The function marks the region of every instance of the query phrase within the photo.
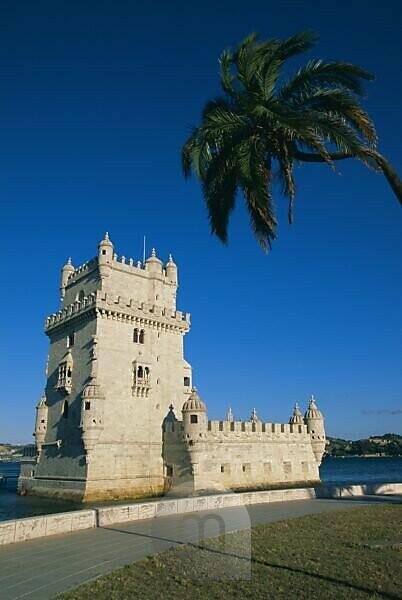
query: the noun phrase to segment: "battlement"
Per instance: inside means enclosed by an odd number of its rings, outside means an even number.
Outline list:
[[[229,436],[235,439],[252,435],[258,438],[275,440],[276,439],[285,438],[288,440],[292,435],[298,440],[304,437],[310,438],[305,424],[296,424],[263,422],[239,421],[227,421],[209,420],[207,430],[207,440],[212,437],[216,439],[221,438],[227,441]],[[166,421],[164,428],[165,433],[183,433],[183,421]]]
[[[119,257],[115,252],[111,264],[112,268],[135,275],[139,275],[145,277],[149,277],[150,273],[147,269],[145,264],[140,261],[135,261],[131,258],[128,259],[123,255]],[[73,272],[68,276],[67,285],[75,283],[88,274],[98,268],[98,257],[94,257],[75,268]],[[172,282],[167,279],[166,269],[162,268],[160,279],[167,281],[165,282],[171,284]]]
[[[95,309],[103,316],[110,316],[117,319],[126,320],[148,324],[153,324],[157,322],[167,327],[188,331],[191,322],[190,314],[179,311],[169,312],[166,308],[159,306],[146,303],[134,299],[112,294],[98,290],[79,300],[77,300],[47,318],[45,322],[45,331],[47,332],[88,311]]]
[[[281,423],[241,421],[228,421],[208,420],[208,433],[217,436],[222,436],[226,437],[233,434],[237,437],[243,434],[254,434],[273,437],[295,435],[307,435],[307,429],[306,425],[294,425],[286,423],[282,424]]]
[[[74,283],[83,276],[96,269],[98,265],[98,260],[96,256],[81,265],[75,268],[73,272],[69,276],[67,281],[67,285]]]

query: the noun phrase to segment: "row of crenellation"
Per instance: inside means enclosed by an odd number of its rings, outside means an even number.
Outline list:
[[[73,316],[98,302],[100,306],[104,305],[112,307],[118,307],[135,309],[157,316],[161,316],[181,322],[184,321],[190,324],[190,314],[179,311],[175,311],[169,314],[166,309],[159,306],[149,304],[132,299],[126,299],[119,295],[105,293],[98,291],[73,302],[56,313],[54,313],[47,318],[45,324],[46,328],[51,327],[56,324]]]

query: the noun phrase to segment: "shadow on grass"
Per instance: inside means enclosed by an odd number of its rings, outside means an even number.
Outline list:
[[[270,568],[306,576],[319,581],[325,581],[336,585],[340,585],[349,589],[367,593],[371,595],[375,594],[380,597],[390,600],[401,600],[401,596],[384,592],[371,588],[357,585],[350,582],[337,579],[333,577],[312,572],[296,567],[292,567],[251,557],[246,557],[225,551],[204,546],[193,542],[189,542],[142,533],[129,531],[110,527],[102,527],[108,530],[152,540],[165,542],[180,546],[188,546],[198,550],[206,551],[206,552],[249,562]]]

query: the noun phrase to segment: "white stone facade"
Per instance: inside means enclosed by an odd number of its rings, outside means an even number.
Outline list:
[[[82,500],[142,497],[162,494],[172,489],[178,493],[199,493],[213,489],[248,489],[280,484],[319,480],[318,468],[325,446],[324,420],[312,399],[304,420],[297,408],[289,424],[260,423],[254,411],[250,422],[235,422],[230,415],[227,421],[208,421],[205,405],[192,388],[192,371],[183,354],[183,339],[190,326],[190,315],[176,310],[177,268],[171,257],[164,266],[153,251],[143,265],[117,256],[107,234],[99,245],[98,256],[75,270],[70,261],[62,268],[61,287],[61,309],[46,320],[46,333],[50,340],[45,393],[37,407],[35,433],[38,456],[32,475],[20,479],[20,492]]]

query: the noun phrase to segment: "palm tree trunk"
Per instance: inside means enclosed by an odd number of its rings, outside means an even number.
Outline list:
[[[377,152],[373,150],[374,151],[369,150],[369,156],[371,156],[381,170],[398,200],[402,206],[402,181],[395,170],[391,164],[384,156]]]
[[[402,181],[389,161],[385,157],[375,150],[367,149],[366,153],[368,158],[374,161],[387,180],[397,199],[402,206]],[[304,162],[322,163],[325,162],[324,158],[318,154],[303,152],[296,149],[293,152],[293,157],[297,160]],[[352,154],[340,152],[333,153],[329,153],[330,160],[341,160],[351,158],[358,158]]]

